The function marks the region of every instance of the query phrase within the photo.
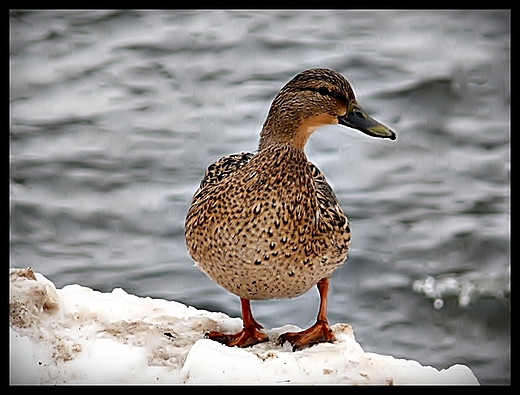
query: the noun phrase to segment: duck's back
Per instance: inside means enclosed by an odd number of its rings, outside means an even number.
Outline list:
[[[347,220],[336,201],[334,194],[317,168],[308,162],[303,151],[281,143],[263,149],[256,154],[244,153],[225,157],[209,166],[200,188],[196,193],[186,218],[186,241],[189,252],[201,270],[216,282],[231,292],[245,299],[263,299],[295,297],[307,291],[322,278],[328,276],[344,261],[350,241],[350,231]]]

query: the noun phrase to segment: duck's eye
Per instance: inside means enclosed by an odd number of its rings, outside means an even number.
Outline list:
[[[319,93],[323,95],[329,95],[330,93],[329,89],[325,87],[319,87],[318,90]]]

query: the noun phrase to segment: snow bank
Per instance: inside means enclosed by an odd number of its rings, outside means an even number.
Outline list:
[[[49,280],[29,269],[10,269],[10,384],[151,384],[259,384],[331,384],[336,383],[382,385],[411,384],[479,384],[468,366],[456,365],[440,371],[433,367],[422,366],[418,362],[365,352],[355,340],[352,328],[345,323],[331,326],[337,339],[333,344],[321,344],[293,353],[288,345],[280,346],[275,341],[282,332],[300,329],[291,325],[265,331],[271,341],[245,349],[231,348],[204,338],[204,333],[211,330],[238,331],[242,325],[241,320],[224,314],[200,310],[175,302],[129,295],[121,289],[115,289],[110,293],[103,293],[77,285],[70,285],[57,290]]]

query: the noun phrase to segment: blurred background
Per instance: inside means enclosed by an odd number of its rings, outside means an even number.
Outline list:
[[[239,299],[213,283],[193,265],[184,245],[184,217],[206,167],[223,155],[256,150],[260,130],[273,97],[285,83],[302,70],[315,67],[333,68],[350,80],[359,102],[373,117],[397,131],[397,141],[377,140],[347,128],[329,126],[319,130],[310,139],[305,152],[327,177],[351,223],[353,235],[348,260],[331,278],[329,321],[351,323],[363,350],[410,359],[441,369],[460,362],[469,366],[482,384],[510,383],[510,11],[249,11],[63,11],[10,11],[10,267],[32,267],[60,287],[76,283],[106,292],[118,286],[133,294],[178,301],[196,307],[240,317]],[[314,323],[319,303],[316,289],[294,300],[253,302],[254,317],[267,328],[293,323],[303,328]]]

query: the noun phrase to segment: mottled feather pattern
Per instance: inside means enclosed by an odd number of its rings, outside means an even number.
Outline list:
[[[349,223],[338,202],[335,194],[322,173],[313,163],[308,162],[315,183],[319,208],[320,220],[317,225],[320,226],[322,232],[330,231],[335,228],[340,229],[344,229],[345,232],[350,233]]]
[[[220,285],[239,296],[250,299],[294,297],[307,291],[322,278],[331,274],[345,259],[350,240],[350,232],[347,219],[343,213],[332,190],[319,170],[307,160],[303,152],[286,145],[273,145],[256,154],[244,153],[227,156],[209,166],[200,189],[195,195],[186,222],[188,248],[201,269]]]
[[[248,163],[254,155],[253,153],[243,152],[242,153],[230,155],[223,157],[209,166],[208,167],[200,184],[200,189],[207,185],[218,183]]]

